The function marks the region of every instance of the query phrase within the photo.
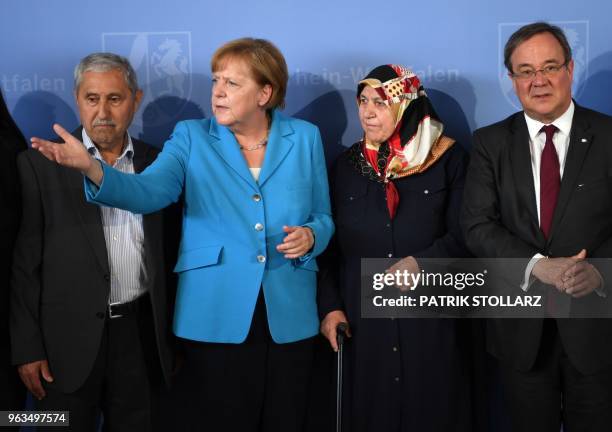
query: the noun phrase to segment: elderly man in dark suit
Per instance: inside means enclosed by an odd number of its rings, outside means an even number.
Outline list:
[[[524,26],[511,36],[505,47],[505,64],[524,111],[475,132],[472,159],[466,180],[462,223],[469,248],[478,256],[500,258],[524,258],[516,277],[516,290],[546,289],[555,293],[556,305],[570,304],[571,310],[583,309],[586,304],[603,305],[609,302],[605,266],[596,268],[588,258],[612,257],[612,118],[577,105],[572,99],[571,89],[574,67],[570,47],[562,29],[542,22]],[[487,331],[489,352],[499,359],[514,431],[559,432],[562,423],[565,431],[612,431],[612,321],[597,319],[555,319],[555,303],[546,303],[553,318],[490,320]]]
[[[106,430],[146,431],[152,428],[156,392],[163,381],[169,379],[173,361],[173,337],[170,330],[171,295],[166,282],[164,254],[163,216],[161,212],[145,215],[138,215],[112,208],[103,208],[87,203],[84,196],[82,175],[50,162],[36,151],[30,150],[19,156],[18,166],[23,192],[23,218],[15,249],[11,301],[11,330],[13,363],[17,365],[22,380],[35,397],[37,410],[70,410],[70,427],[74,430],[94,430],[99,411],[103,412]],[[85,57],[75,69],[75,94],[82,126],[73,133],[82,141],[93,158],[127,172],[140,172],[155,159],[158,150],[130,137],[127,131],[142,98],[134,70],[125,58],[109,53],[97,53]]]

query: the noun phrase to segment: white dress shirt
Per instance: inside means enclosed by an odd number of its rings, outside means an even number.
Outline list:
[[[541,130],[546,124],[531,118],[524,113],[529,134],[529,140],[535,197],[537,206],[538,224],[540,224],[540,171],[541,159],[546,139],[546,134]],[[573,100],[568,109],[558,118],[550,124],[558,128],[553,137],[553,141],[558,157],[560,169],[560,178],[563,179],[564,167],[570,140],[570,133],[574,111],[575,109]]]
[[[111,287],[110,291],[109,304],[130,302],[146,292],[146,271],[144,263],[144,242],[143,219],[142,215],[132,213],[126,210],[102,206],[100,208],[111,279],[110,283]],[[127,144],[122,153],[113,164],[114,168],[126,173],[134,173],[133,157],[134,151],[131,138],[128,133]],[[84,128],[82,134],[83,142],[91,155],[102,162],[106,163]]]
[[[538,222],[538,226],[540,223],[540,171],[541,159],[546,140],[546,135],[542,129],[547,124],[531,118],[525,113],[524,113],[529,135],[529,143],[535,196],[537,208]],[[570,142],[570,135],[575,107],[573,100],[566,111],[559,117],[550,124],[558,128],[553,137],[553,142],[558,156],[560,171],[560,179],[563,179],[564,168]],[[527,291],[535,279],[531,274],[534,266],[539,260],[546,257],[538,252],[532,258],[527,265],[521,287],[525,291]],[[603,278],[602,283],[596,291],[599,295],[604,295],[603,288]]]

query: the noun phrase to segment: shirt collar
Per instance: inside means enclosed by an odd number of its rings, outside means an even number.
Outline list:
[[[98,149],[93,142],[86,132],[86,131],[83,127],[82,131],[82,135],[83,143],[90,154],[97,159],[104,161]],[[117,159],[117,162],[125,157],[131,160],[134,154],[134,150],[132,140],[130,134],[126,130],[127,138],[127,144],[124,148],[121,154]]]
[[[566,111],[559,117],[549,124],[551,124],[557,127],[560,132],[569,137],[572,121],[575,109],[574,101],[571,101],[570,105]],[[541,131],[542,127],[546,125],[546,123],[543,123],[530,117],[525,113],[524,114],[531,140],[533,141]]]

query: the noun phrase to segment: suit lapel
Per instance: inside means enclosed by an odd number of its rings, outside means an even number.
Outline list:
[[[278,111],[274,111],[265,157],[259,179],[259,185],[262,186],[268,180],[288,154],[293,145],[293,141],[289,138],[294,132],[287,119],[282,116]]]
[[[553,216],[553,220],[551,230],[551,234],[548,240],[550,244],[562,219],[567,206],[573,192],[576,188],[576,183],[592,141],[593,137],[589,130],[590,126],[580,107],[576,104],[570,135],[570,140],[565,162],[559,195]]]
[[[109,270],[106,242],[104,235],[100,206],[86,202],[82,186],[83,176],[75,170],[61,168],[65,190],[71,190],[72,203],[81,221],[81,227],[89,241],[103,273],[108,274]],[[133,139],[134,153],[134,172],[139,173],[154,160],[154,154],[148,146],[137,140]],[[144,239],[153,239],[152,235],[155,233],[155,221],[161,217],[158,213],[143,216]],[[155,266],[147,265],[148,275],[151,281],[154,276]],[[151,248],[145,246],[147,264],[151,262]],[[82,140],[81,127],[72,133],[77,139]]]
[[[85,196],[83,188],[83,175],[76,171],[71,169],[61,167],[62,175],[62,180],[64,184],[64,189],[70,191],[71,199],[74,208],[80,219],[81,227],[93,250],[95,256],[103,273],[108,275],[109,269],[107,251],[105,239],[102,224],[101,212],[99,206],[94,204],[89,203],[85,200]],[[82,140],[81,127],[72,133],[77,139]]]
[[[256,191],[259,191],[259,188],[247,166],[246,161],[240,152],[239,145],[233,134],[228,128],[218,125],[214,118],[210,121],[209,134],[213,138],[211,141],[211,146],[218,155],[225,161],[227,165]]]
[[[533,175],[529,145],[529,135],[526,122],[522,112],[516,114],[511,124],[512,137],[511,150],[511,162],[519,204],[522,204],[528,214],[529,230],[536,239],[538,243],[544,243],[544,237],[539,227]]]
[[[137,174],[138,173],[142,172],[154,159],[153,153],[149,147],[149,146],[140,141],[136,139],[132,138],[132,143],[134,150],[133,160],[134,170]]]

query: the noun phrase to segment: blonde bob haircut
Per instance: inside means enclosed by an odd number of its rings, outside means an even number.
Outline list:
[[[213,73],[223,68],[226,61],[235,59],[244,61],[246,65],[250,68],[254,80],[261,86],[270,85],[272,88],[272,94],[265,108],[268,111],[278,108],[284,108],[288,77],[288,70],[284,56],[276,46],[267,40],[247,37],[230,41],[218,48],[213,55],[211,61],[211,69]]]

